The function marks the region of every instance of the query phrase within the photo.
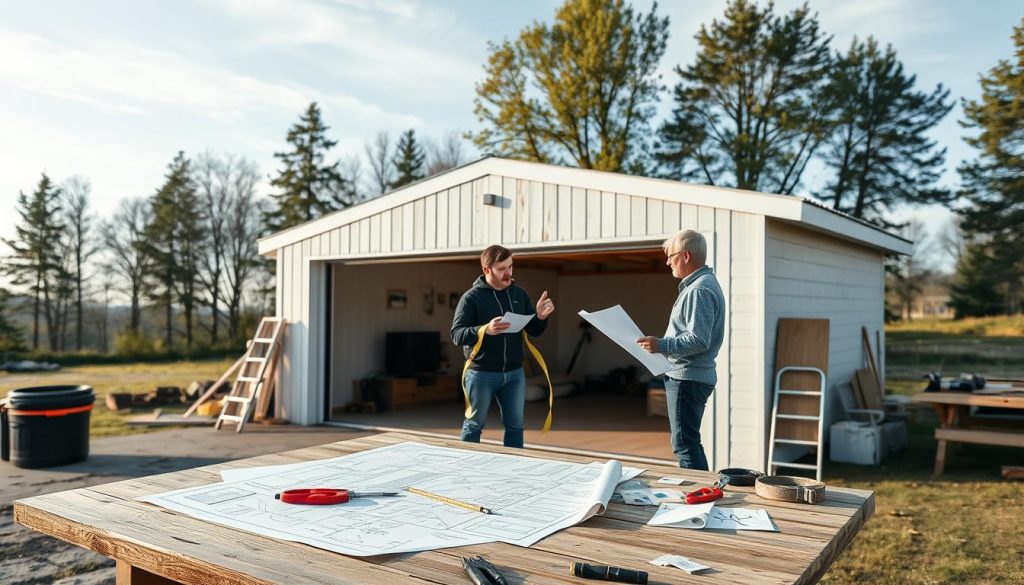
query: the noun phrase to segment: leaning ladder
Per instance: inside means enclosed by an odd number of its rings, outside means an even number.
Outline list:
[[[221,412],[215,424],[215,429],[219,430],[224,422],[236,422],[236,432],[241,432],[250,414],[252,404],[259,396],[261,390],[265,385],[268,366],[277,356],[283,323],[283,319],[275,317],[263,317],[256,330],[256,335],[250,340],[230,393],[225,397]]]
[[[775,376],[771,432],[768,457],[770,474],[775,474],[778,467],[787,467],[815,471],[816,479],[820,482],[822,474],[823,451],[824,397],[826,385],[826,375],[821,369],[812,367],[788,366],[780,369]],[[802,463],[779,461],[775,459],[776,444],[805,446],[816,448],[816,465]],[[820,382],[818,391],[808,390],[784,389],[780,386],[783,374],[788,372],[806,372],[817,374]],[[805,407],[802,413],[786,411],[779,412],[780,396],[792,396],[797,401],[807,403],[809,399],[817,398],[817,415],[810,415]],[[800,437],[792,436],[777,437],[778,424],[779,420],[788,422],[784,425],[788,430],[798,429],[802,430],[811,423],[817,423],[813,441],[805,436]],[[796,435],[806,435],[810,433],[803,432]]]

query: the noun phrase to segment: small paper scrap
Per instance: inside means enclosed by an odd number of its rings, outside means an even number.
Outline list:
[[[682,478],[664,477],[658,480],[657,483],[663,484],[676,485],[683,485],[684,483],[688,483],[688,481]]]
[[[621,496],[622,503],[633,505],[651,506],[670,501],[679,502],[683,501],[683,494],[676,490],[639,488],[641,489],[623,489],[617,490],[613,496],[613,501],[619,501],[615,496]]]
[[[664,555],[649,562],[659,566],[673,566],[681,569],[691,574],[703,570],[710,569],[711,567],[703,565],[683,556],[677,555]]]

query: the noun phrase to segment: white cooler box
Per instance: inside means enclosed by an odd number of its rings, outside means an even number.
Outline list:
[[[850,421],[842,421],[830,425],[830,461],[870,465],[875,465],[880,463],[886,451],[884,436],[884,432],[880,427],[865,423]]]

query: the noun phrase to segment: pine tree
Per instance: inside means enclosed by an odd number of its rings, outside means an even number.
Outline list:
[[[410,129],[400,135],[393,159],[393,163],[396,173],[396,177],[390,185],[391,189],[396,189],[403,186],[421,179],[425,176],[424,171],[425,154],[423,148],[416,140],[414,130]]]
[[[283,167],[269,184],[277,190],[270,196],[276,206],[265,215],[268,225],[274,230],[279,230],[312,220],[330,211],[350,206],[356,202],[356,187],[341,174],[338,161],[327,165],[325,159],[328,152],[338,143],[326,137],[327,126],[322,123],[320,107],[313,101],[302,115],[299,122],[290,128],[287,135],[287,142],[292,145],[292,151],[275,153],[275,157],[283,163]]]
[[[9,307],[10,293],[4,288],[0,287],[0,351],[19,351],[23,349],[22,331],[11,320],[8,315]]]
[[[661,126],[657,158],[667,176],[682,180],[693,180],[750,190],[790,194],[798,187],[803,171],[831,127],[829,105],[821,98],[830,61],[829,40],[819,29],[818,17],[805,5],[784,16],[775,16],[771,2],[762,10],[749,0],[730,0],[723,18],[701,28],[696,37],[700,49],[693,64],[675,69],[681,80],[674,88],[675,107],[671,117]]]
[[[32,350],[39,349],[40,323],[40,314],[46,318],[51,350],[57,350],[57,341],[54,335],[57,328],[54,307],[57,273],[60,267],[58,255],[64,226],[60,221],[61,210],[60,203],[61,192],[44,172],[31,197],[20,191],[15,210],[21,220],[15,225],[16,239],[4,241],[13,253],[4,271],[12,277],[13,285],[27,287],[33,298],[33,329]]]
[[[178,220],[180,192],[191,190],[189,163],[183,152],[179,152],[168,166],[165,182],[150,199],[151,213],[151,221],[145,231],[144,252],[150,262],[150,280],[147,284],[147,289],[151,298],[163,308],[165,320],[164,327],[166,349],[170,349],[173,344],[173,311],[180,274],[178,263],[181,253],[181,247],[191,245],[180,240],[179,219]]]
[[[658,18],[656,2],[648,14],[639,14],[623,0],[567,0],[557,9],[553,24],[535,23],[520,32],[518,39],[490,45],[485,80],[476,86],[475,113],[485,128],[472,136],[479,149],[514,158],[616,172],[636,171],[644,161],[648,144],[648,122],[653,116],[661,86],[657,68],[666,46],[668,35],[668,18]]]
[[[926,133],[942,120],[952,107],[948,90],[939,85],[930,93],[914,91],[915,76],[906,74],[892,47],[881,50],[874,38],[869,37],[865,43],[854,38],[847,54],[836,54],[825,92],[825,99],[835,106],[836,127],[829,139],[824,161],[835,174],[819,197],[831,203],[833,208],[886,227],[897,227],[885,219],[885,213],[898,204],[948,203],[952,196],[949,190],[938,188],[936,184],[944,167],[945,149],[939,149]]]
[[[958,271],[958,278],[971,284],[975,293],[980,293],[978,282],[1000,283],[1002,299],[1002,312],[1017,312],[1024,308],[1022,288],[1024,284],[1024,213],[1024,82],[1024,18],[1013,32],[1015,55],[1013,59],[1000,61],[981,80],[982,96],[977,100],[965,100],[963,105],[966,121],[962,122],[963,127],[977,130],[979,134],[965,138],[968,144],[979,151],[975,159],[962,164],[958,170],[962,181],[961,195],[970,203],[962,212],[963,226],[970,240],[979,242],[968,256],[978,258],[981,254],[977,247],[982,245],[989,261],[987,265],[993,273],[989,280],[975,274],[978,269],[967,260]]]
[[[951,288],[951,305],[957,318],[997,315],[1006,312],[1005,293],[1006,282],[1001,281],[1002,273],[993,252],[998,247],[980,242],[975,242],[967,246],[961,261],[957,263],[953,284]]]

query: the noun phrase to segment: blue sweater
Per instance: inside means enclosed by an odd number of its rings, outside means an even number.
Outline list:
[[[678,285],[679,293],[674,304],[665,336],[658,341],[658,352],[666,355],[670,362],[679,366],[665,374],[675,379],[695,381],[713,386],[717,383],[715,360],[723,342],[725,315],[725,299],[720,286],[711,268],[705,266],[683,279]]]

